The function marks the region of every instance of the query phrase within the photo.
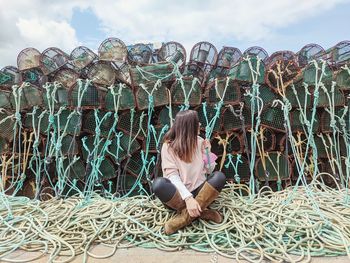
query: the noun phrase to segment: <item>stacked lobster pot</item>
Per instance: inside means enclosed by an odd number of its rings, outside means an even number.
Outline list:
[[[118,196],[136,194],[151,190],[150,185],[154,178],[162,175],[160,164],[160,151],[164,135],[172,125],[175,116],[180,110],[192,109],[197,111],[201,124],[201,135],[211,140],[213,152],[218,155],[217,168],[224,172],[228,180],[237,183],[255,184],[257,190],[265,184],[277,190],[292,184],[308,183],[317,173],[326,172],[334,174],[340,184],[346,184],[349,175],[350,135],[349,93],[350,89],[350,42],[344,41],[327,50],[315,44],[306,45],[296,53],[289,51],[278,51],[269,56],[263,48],[254,46],[243,52],[234,47],[223,47],[219,52],[214,45],[208,42],[200,42],[194,45],[188,56],[185,49],[180,43],[172,41],[158,46],[140,43],[128,46],[119,38],[108,38],[101,43],[96,53],[84,46],[77,47],[69,55],[55,46],[40,52],[34,48],[26,48],[18,54],[17,67],[7,66],[0,71],[0,154],[1,178],[5,193],[43,199],[51,196],[90,195],[95,192],[108,196]],[[335,184],[325,176],[324,181],[330,185]]]

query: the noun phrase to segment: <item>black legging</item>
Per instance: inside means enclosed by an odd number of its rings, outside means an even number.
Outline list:
[[[176,188],[174,184],[172,184],[170,180],[166,178],[162,177],[157,177],[154,181],[152,185],[152,189],[156,196],[164,203],[168,202],[174,195],[175,194],[177,189]],[[226,177],[225,176],[222,172],[218,171],[217,171],[208,176],[207,182],[212,186],[219,192],[221,192],[221,191],[224,186],[226,181]],[[203,187],[204,183],[191,192],[194,197],[196,196],[202,187]]]

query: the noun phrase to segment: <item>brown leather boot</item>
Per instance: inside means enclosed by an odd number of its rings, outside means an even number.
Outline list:
[[[177,189],[174,195],[169,201],[165,203],[165,205],[177,211],[177,213],[180,213],[182,209],[184,209],[186,206],[186,204],[184,200],[182,199],[180,194],[178,190]]]
[[[164,230],[167,235],[171,234],[184,227],[191,223],[195,218],[190,217],[190,216],[186,208],[183,208],[180,214],[178,214],[165,223]],[[219,193],[216,189],[207,182],[206,181],[196,197],[195,198],[196,200],[199,204],[203,212],[209,205],[218,197]]]
[[[217,211],[210,209],[206,209],[202,211],[200,216],[199,218],[204,220],[207,221],[212,221],[218,224],[221,223],[222,223],[223,219],[220,213]]]

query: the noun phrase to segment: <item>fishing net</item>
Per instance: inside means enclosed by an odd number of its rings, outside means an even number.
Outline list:
[[[151,128],[149,137],[150,135],[149,141],[145,140],[143,140],[143,144],[142,147],[144,151],[148,150],[151,153],[156,153],[160,152],[163,140],[163,138],[165,134],[168,129],[164,129],[162,134],[162,131],[163,127],[161,126],[158,126],[154,127],[154,132]],[[159,141],[158,148],[157,145],[157,141]]]
[[[319,83],[321,81],[325,84],[329,85],[333,79],[333,72],[329,65],[325,64],[324,74],[322,74],[322,67],[323,63],[321,61],[317,61],[315,65],[315,63],[311,63],[306,66],[303,70],[303,81],[310,86],[315,86],[315,82]]]
[[[66,107],[69,105],[68,96],[68,91],[65,87],[60,84],[59,85],[55,84],[50,84],[52,85],[46,85],[44,90],[42,94],[43,98],[43,104],[44,108],[49,109],[49,104],[54,106],[54,109],[58,109],[61,107]]]
[[[350,68],[349,70],[350,63],[348,67],[347,65],[346,67],[339,70],[336,75],[336,82],[340,89],[345,91],[349,91],[350,89]]]
[[[34,106],[38,106],[38,107],[42,106],[43,102],[42,97],[42,89],[34,85],[29,83],[26,83],[20,87],[15,87],[14,94],[12,94],[11,99],[11,104],[14,106],[18,104],[19,109],[22,110],[28,110],[32,108]]]
[[[72,160],[68,158],[65,158],[63,161],[63,167],[64,171],[68,171],[66,175],[69,180],[83,180],[85,176],[86,172],[85,166],[84,162],[80,159],[74,162],[72,162]]]
[[[136,177],[140,176],[142,169],[143,165],[139,165],[143,163],[143,161],[140,153],[134,153],[128,160],[128,165],[125,167],[128,173]],[[148,176],[149,175],[153,173],[153,169],[155,168],[155,164],[154,163],[150,163],[148,172],[149,172]],[[153,156],[154,158],[155,156],[154,154],[148,154],[147,159],[145,159],[149,162]]]
[[[123,41],[117,38],[109,38],[105,40],[104,40],[99,47],[98,52],[98,53],[100,60],[109,61],[111,61],[121,63],[125,61],[128,53],[127,48]]]
[[[290,116],[291,128],[293,133],[298,132],[309,132],[308,128],[306,124],[308,121],[311,125],[313,115],[311,110],[304,111],[300,111],[299,109],[290,112]],[[320,121],[320,117],[318,113],[316,113],[314,117],[313,125],[312,128],[312,132],[315,133],[319,132],[321,123]]]
[[[195,78],[191,77],[184,77],[176,80],[173,84],[171,88],[171,103],[174,105],[182,105],[197,106],[201,104],[202,100],[202,88],[199,81]]]
[[[61,156],[70,156],[77,155],[79,152],[79,146],[77,142],[77,138],[75,136],[69,135],[64,135],[61,142],[60,153]]]
[[[40,133],[44,134],[48,132],[49,122],[49,112],[43,110],[39,108],[38,109],[31,111],[33,112],[28,112],[25,116],[24,123],[23,123],[25,127],[31,130],[38,130],[39,128]]]
[[[68,134],[74,135],[78,135],[80,133],[81,129],[82,122],[81,117],[82,119],[81,114],[80,115],[77,111],[73,111],[67,109],[63,110],[56,116],[55,120],[55,124],[57,128],[60,132],[64,132]]]
[[[91,64],[91,63],[97,59],[97,55],[92,51],[88,48],[83,46],[79,46],[72,51],[70,55],[70,60],[73,65],[78,69],[81,70],[85,68]]]
[[[317,58],[321,56],[320,55],[324,53],[324,50],[320,45],[312,43],[313,44],[308,44],[303,47],[297,54],[298,63],[300,67],[304,67],[309,64],[312,60]]]
[[[230,78],[220,78],[216,80],[209,83],[206,88],[206,99],[208,103],[209,104],[213,104],[218,103],[221,99],[225,105],[228,104],[232,105],[237,104],[239,104],[241,97],[240,87],[238,83]]]
[[[113,178],[117,177],[117,171],[114,163],[107,157],[101,162],[101,163],[99,167],[98,174],[98,182],[100,182],[112,179]]]
[[[158,62],[160,63],[149,64],[151,65],[136,66],[130,67],[130,71],[131,79],[133,87],[138,87],[142,84],[146,85],[147,87],[150,86],[153,88],[155,81],[156,83],[159,79],[163,82],[167,82],[171,81],[175,79],[174,68],[174,67],[171,63],[167,62]]]
[[[152,62],[152,49],[147,45],[140,43],[128,47],[128,59],[131,64],[148,64]]]
[[[263,105],[261,105],[265,108],[267,108],[271,106],[274,101],[275,100],[280,98],[280,96],[279,95],[274,93],[269,87],[265,85],[261,85],[259,88],[259,93],[258,97],[261,98]],[[246,96],[246,94],[243,98],[244,104],[245,104],[247,108],[252,109],[252,99],[256,101],[254,101],[255,105],[254,110],[254,114],[258,113],[259,109],[257,106],[256,98],[252,98],[251,96]]]
[[[14,116],[12,112],[4,110],[0,110],[0,137],[1,137],[9,141],[12,141],[14,133],[14,129],[15,123],[14,117],[10,117],[10,116]]]
[[[223,113],[221,118],[222,126],[225,131],[238,131],[249,128],[251,125],[251,113],[249,108],[245,106],[242,109],[240,105],[235,105],[231,108],[234,110],[234,114],[230,108],[225,109]]]
[[[169,104],[168,87],[165,82],[160,84],[162,85],[155,87],[156,83],[149,83],[148,85],[140,87],[136,87],[135,89],[135,93],[136,103],[138,110],[144,110],[149,108],[151,96],[152,96],[152,102],[154,107],[164,106]]]
[[[0,137],[0,154],[3,154],[9,151],[9,145],[8,143],[4,138]]]
[[[280,152],[267,152],[257,160],[255,166],[256,174],[257,178],[261,181],[280,181],[290,179],[291,174],[292,170],[291,169],[291,165],[288,159],[289,158],[285,156]]]
[[[99,61],[94,63],[89,67],[89,69],[87,75],[90,80],[95,84],[100,85],[111,86],[114,82],[116,77],[115,70],[109,62]]]
[[[69,61],[69,57],[66,53],[59,49],[55,47],[50,47],[42,52],[41,61],[42,68],[45,75],[48,75],[56,71],[60,68],[64,66]]]
[[[71,69],[61,69],[59,70],[58,70],[54,77],[54,81],[56,81],[62,84],[66,89],[70,89],[76,82],[79,77],[79,74],[73,70]]]
[[[92,158],[93,157],[95,153],[99,153],[103,151],[102,150],[106,142],[106,139],[104,138],[97,138],[93,135],[87,135],[89,136],[84,136],[82,139],[83,142],[82,143],[81,149],[82,157],[84,161],[87,161],[89,157],[89,153],[92,154]]]
[[[192,49],[190,55],[190,62],[194,62],[201,66],[202,67],[207,68],[206,66],[210,66],[208,67],[213,66],[217,63],[218,55],[217,50],[214,45],[208,42],[200,42],[196,44],[195,44]]]
[[[327,62],[331,64],[332,66],[339,67],[344,64],[350,60],[350,41],[342,41],[337,44],[333,47],[325,51],[325,55],[324,55]]]
[[[309,87],[305,87],[303,82],[301,81],[295,83],[288,86],[285,90],[285,97],[286,97],[293,108],[299,108],[299,102],[301,107],[306,108],[310,108],[313,106],[313,102],[311,94],[312,94]],[[292,85],[294,85],[294,90],[292,86]]]
[[[19,53],[17,57],[17,66],[20,71],[22,71],[34,68],[38,68],[41,66],[40,57],[41,59],[41,54],[37,49],[33,48],[26,48]]]
[[[206,120],[204,111],[202,106],[198,106],[198,107],[194,109],[198,112],[199,122],[202,124],[201,127],[202,130],[205,130],[207,124],[207,120]],[[208,105],[206,107],[206,112],[207,118],[209,122],[213,119],[217,112],[217,110],[214,106]],[[217,118],[214,125],[213,126],[213,132],[218,132],[222,129],[221,128],[220,118]],[[222,116],[223,111],[225,111],[221,107],[219,116]]]
[[[176,115],[180,110],[180,107],[178,106],[171,106],[169,111],[169,106],[165,106],[159,111],[157,119],[157,124],[164,127],[166,125],[171,126],[171,124],[170,120],[174,120]]]
[[[137,111],[133,113],[132,111],[127,111],[122,113],[119,117],[117,125],[117,128],[125,133],[130,134],[133,136],[137,136],[142,139],[145,135],[148,128],[147,123],[148,118],[147,114],[146,114],[141,111]]]
[[[16,68],[12,66],[7,66],[0,70],[0,87],[4,87],[10,89],[12,85],[19,84],[21,81],[21,75],[17,68]]]
[[[177,42],[172,41],[170,42],[164,43],[160,49],[157,55],[158,59],[158,61],[166,61],[170,62],[175,63],[181,68],[185,65],[186,59],[186,50],[181,44]]]
[[[29,69],[22,72],[22,78],[23,82],[28,82],[36,86],[41,87],[48,81],[48,77],[44,75],[44,74],[41,69],[35,68],[31,69]]]
[[[285,122],[284,113],[282,109],[278,107],[267,107],[262,111],[261,116],[261,125],[279,132],[284,132],[285,130],[284,124]]]
[[[11,97],[12,93],[11,92],[6,90],[1,90],[0,88],[0,108],[5,108],[3,109],[11,110],[13,107],[11,103]]]
[[[262,48],[257,46],[253,46],[244,51],[242,57],[246,57],[248,56],[253,57],[257,57],[261,59],[265,63],[268,58],[268,54],[265,49]]]
[[[344,106],[345,104],[345,97],[341,90],[338,88],[340,87],[335,85],[333,94],[331,85],[326,85],[325,87],[325,91],[324,89],[320,89],[319,92],[318,102],[317,106],[320,107],[326,107],[330,106],[335,107]]]
[[[116,162],[121,162],[127,158],[128,156],[128,148],[129,150],[129,154],[132,155],[138,151],[141,147],[140,143],[136,140],[133,140],[129,135],[125,134],[122,134],[124,135],[120,137],[119,146],[119,151],[118,148],[118,139],[117,137],[113,138],[113,139],[110,146],[109,147],[109,152],[115,156],[112,157],[116,158],[115,157],[117,158]],[[118,150],[118,154],[117,156],[117,152]]]
[[[232,79],[244,82],[252,83],[253,81],[252,75],[254,75],[258,74],[257,79],[257,83],[264,83],[265,67],[264,63],[262,61],[258,62],[258,58],[255,56],[251,57],[249,57],[250,59],[251,66],[250,68],[249,63],[246,58],[248,57],[244,57],[230,69],[229,75]],[[252,72],[252,69],[257,72],[257,73]]]
[[[69,91],[70,106],[75,108],[79,106],[79,101],[80,103],[80,107],[83,109],[91,109],[100,107],[101,103],[100,98],[100,92],[98,88],[90,82],[85,80],[82,80],[80,85],[80,82],[77,82]]]
[[[117,80],[121,82],[131,86],[131,77],[129,69],[129,65],[128,63],[124,63],[119,66],[115,65],[114,65],[116,68],[116,80]]]
[[[119,86],[111,87],[108,91],[105,97],[105,106],[106,110],[111,111],[115,111],[116,109],[116,105],[118,97],[119,97],[119,103],[118,110],[129,110],[136,107],[135,98],[132,89],[128,86],[121,85]]]
[[[321,116],[321,129],[323,133],[329,133],[333,132],[337,130],[338,131],[343,132],[343,128],[342,126],[343,124],[346,131],[350,130],[349,111],[342,107],[340,108],[335,108],[334,111],[334,120],[332,120],[331,116],[332,116],[330,112],[328,111],[324,111]]]
[[[224,148],[226,148],[226,153],[241,153],[243,150],[243,140],[241,134],[234,132],[230,132],[232,133],[225,132],[227,133],[216,134],[212,140],[211,141],[211,151],[217,155],[223,155]]]
[[[256,139],[256,155],[261,155],[266,152],[270,152],[275,150],[276,148],[276,137],[274,132],[270,129],[262,127],[260,127],[255,137]],[[251,153],[252,146],[251,143],[251,139],[250,139],[252,135],[251,131],[247,131],[247,144],[249,144],[245,148],[248,153]]]
[[[244,183],[249,181],[250,179],[250,174],[249,163],[246,157],[245,157],[240,154],[233,154],[232,157],[232,163],[228,163],[228,158],[226,158],[225,164],[221,170],[225,175],[228,181],[233,181],[237,183]],[[222,156],[221,155],[218,159],[218,163],[222,162],[221,161]]]
[[[94,110],[88,111],[90,112],[85,113],[83,117],[83,121],[82,130],[91,134],[96,134],[98,128],[98,134],[99,132],[102,136],[107,137],[110,133],[112,129],[116,126],[115,124],[116,120],[113,113],[111,112],[97,111],[97,115]]]
[[[285,95],[285,89],[292,83],[300,79],[301,75],[301,71],[297,63],[294,59],[294,53],[292,57],[292,55],[288,53],[283,53],[284,54],[276,55],[268,60],[271,62],[267,66],[265,79],[268,86],[277,93],[281,95]],[[283,56],[287,54],[289,55],[285,57]]]
[[[241,51],[239,49],[232,47],[223,47],[220,51],[218,56],[218,60],[215,68],[211,71],[209,79],[213,79],[227,76],[231,67],[232,67],[238,62],[242,55]]]

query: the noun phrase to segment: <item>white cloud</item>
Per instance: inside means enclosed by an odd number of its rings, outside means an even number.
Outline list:
[[[276,30],[310,17],[321,14],[342,2],[349,2],[349,0],[255,0],[209,0],[205,1],[199,0],[188,1],[150,0],[67,0],[57,1],[31,0],[9,1],[1,0],[0,19],[1,28],[0,35],[0,50],[1,66],[9,63],[13,64],[19,51],[28,46],[34,46],[42,50],[49,46],[56,46],[69,52],[78,42],[74,28],[69,24],[74,8],[90,8],[101,22],[97,27],[102,27],[107,36],[116,36],[128,44],[146,40],[154,42],[174,40],[184,44],[188,51],[198,41],[207,40],[215,44],[224,42],[228,40],[255,41],[270,39],[276,34]],[[96,50],[98,47],[89,47]]]

